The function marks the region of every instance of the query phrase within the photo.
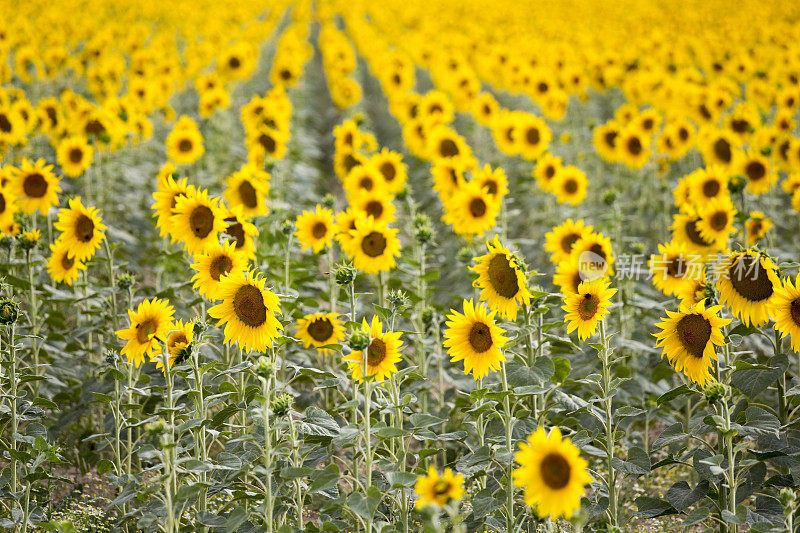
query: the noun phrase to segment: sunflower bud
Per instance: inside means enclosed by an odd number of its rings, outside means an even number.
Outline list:
[[[359,330],[351,334],[348,340],[348,344],[350,348],[354,351],[360,351],[366,349],[370,342],[369,334]]]
[[[418,214],[414,217],[413,226],[414,236],[418,243],[422,244],[426,244],[433,240],[434,232],[430,217],[424,214]]]
[[[293,220],[287,219],[282,222],[280,226],[280,230],[284,235],[288,236],[292,234],[295,230],[295,225]]]
[[[643,242],[638,241],[636,242],[631,243],[630,248],[632,253],[635,254],[643,254],[645,250],[645,246]]]
[[[262,378],[267,379],[274,374],[274,364],[268,359],[264,356],[260,356],[254,366],[254,370],[257,375]]]
[[[410,185],[406,183],[400,191],[396,195],[397,199],[402,202],[406,200],[407,198],[411,197],[413,191]]]
[[[782,489],[779,493],[779,499],[785,515],[790,515],[794,512],[794,508],[796,503],[796,495],[795,491],[787,487]]]
[[[0,237],[0,247],[1,247],[7,250],[11,249],[14,243],[14,237],[10,235],[4,234]]]
[[[603,203],[607,205],[613,205],[617,200],[617,191],[613,189],[609,189],[603,193]]]
[[[423,309],[421,314],[421,318],[424,329],[427,331],[431,330],[435,319],[435,312],[432,308],[428,307]]]
[[[118,275],[116,282],[118,287],[122,290],[127,291],[132,287],[135,282],[135,278],[133,274],[129,272],[125,272]]]
[[[282,417],[287,415],[291,409],[294,402],[294,398],[288,393],[283,393],[278,395],[273,399],[272,406],[272,411],[276,417]]]
[[[205,331],[209,329],[210,325],[200,316],[196,316],[196,317],[192,319],[193,327],[193,335],[198,337],[202,335]]]
[[[335,207],[335,198],[332,194],[328,193],[323,198],[321,202],[321,206],[327,209],[329,209],[333,210]]]
[[[116,351],[107,349],[105,352],[105,361],[107,365],[112,366],[116,364],[119,359],[119,355]]]
[[[32,231],[27,231],[18,236],[18,244],[20,248],[24,251],[29,251],[34,249],[38,243],[40,238],[40,230],[30,230]]]
[[[2,299],[0,302],[0,325],[9,325],[15,323],[20,315],[20,309],[18,304],[14,301],[10,299]]]
[[[402,290],[390,290],[387,296],[387,300],[390,305],[395,309],[400,309],[404,308],[408,306],[409,300],[407,294]]]
[[[168,427],[167,421],[162,418],[159,418],[144,425],[144,431],[153,435],[160,434],[166,431]]]
[[[335,266],[334,276],[337,284],[341,286],[347,286],[353,283],[356,279],[357,271],[351,264],[341,263]]]
[[[709,404],[713,405],[714,404],[726,396],[728,391],[727,386],[718,382],[714,381],[707,384],[703,389],[704,395]]]
[[[364,114],[360,112],[358,112],[354,114],[352,118],[356,125],[359,126],[363,124],[365,119]]]
[[[463,246],[458,252],[458,260],[463,263],[470,263],[474,257],[474,253],[470,246]]]
[[[746,179],[741,175],[734,175],[729,178],[728,185],[729,192],[733,194],[738,193],[742,191],[746,185]]]

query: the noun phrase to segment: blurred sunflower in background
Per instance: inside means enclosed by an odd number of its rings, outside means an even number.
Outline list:
[[[69,248],[72,256],[81,261],[85,260],[93,256],[97,248],[99,248],[104,238],[104,232],[107,228],[102,222],[99,212],[96,207],[85,207],[80,197],[69,200],[69,207],[61,209],[58,215],[58,219],[54,224],[55,229],[61,232],[57,242],[62,243]]]
[[[322,207],[318,203],[314,211],[305,211],[298,216],[295,223],[296,229],[295,235],[304,251],[311,249],[315,253],[319,253],[324,248],[332,245],[334,235],[335,221],[332,210]]]

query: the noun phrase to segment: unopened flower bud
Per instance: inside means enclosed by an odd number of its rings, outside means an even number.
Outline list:
[[[294,403],[294,399],[292,395],[288,393],[283,393],[278,395],[273,399],[272,406],[272,411],[276,417],[282,417],[287,415],[291,409]]]
[[[779,493],[779,499],[783,509],[785,515],[789,515],[793,513],[796,501],[796,494],[794,490],[787,487],[782,489]]]
[[[746,185],[746,181],[744,177],[740,175],[734,175],[729,178],[728,185],[729,192],[733,194],[738,193],[742,191]]]
[[[295,225],[293,221],[289,219],[287,219],[282,222],[280,226],[280,230],[284,235],[288,236],[292,234],[295,230]]]
[[[133,274],[129,272],[125,272],[118,275],[116,283],[119,288],[126,291],[132,287],[135,282],[135,278]]]
[[[262,378],[267,379],[274,374],[274,364],[268,359],[264,356],[260,356],[256,362],[254,366],[254,370],[257,375]]]
[[[20,309],[18,304],[14,301],[10,299],[2,299],[0,302],[0,325],[9,325],[15,323],[20,315]]]
[[[703,388],[704,395],[709,404],[714,404],[725,397],[727,394],[727,388],[724,384],[714,381],[712,381],[705,385],[704,390]]]
[[[335,266],[334,276],[337,284],[341,286],[347,286],[353,283],[356,279],[357,271],[351,264],[341,263]]]
[[[409,300],[407,294],[402,290],[390,290],[387,296],[387,301],[393,308],[398,309],[404,308],[408,306]]]
[[[335,207],[335,198],[332,194],[328,193],[323,198],[321,204],[324,208],[333,210]]]
[[[360,330],[358,330],[351,334],[348,340],[348,344],[350,348],[354,351],[360,351],[366,349],[370,342],[370,338],[368,334]]]

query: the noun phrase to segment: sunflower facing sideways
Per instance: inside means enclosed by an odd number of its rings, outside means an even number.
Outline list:
[[[580,507],[582,497],[585,493],[585,486],[593,481],[587,471],[588,462],[580,456],[580,451],[569,438],[563,439],[559,427],[553,427],[548,435],[541,426],[527,438],[527,442],[521,442],[514,460],[521,465],[512,474],[514,485],[524,489],[524,499],[526,504],[532,507],[540,518],[550,516],[555,519],[560,517],[571,518]]]
[[[245,255],[248,259],[253,260],[256,254],[255,247],[255,241],[259,234],[257,227],[252,223],[246,220],[242,214],[240,206],[235,206],[226,210],[223,207],[225,227],[223,232],[234,243],[236,251]]]
[[[322,347],[329,345],[338,344],[345,338],[345,331],[342,321],[338,319],[338,313],[325,313],[320,312],[307,315],[297,320],[296,326],[297,332],[297,337],[302,341],[305,348],[313,346],[322,354],[328,354],[330,350]]]
[[[604,320],[605,316],[609,313],[608,309],[611,304],[611,299],[618,290],[610,288],[610,281],[604,278],[579,283],[577,292],[566,294],[564,298],[565,303],[562,308],[566,311],[567,332],[571,333],[577,329],[579,339],[584,340],[595,333],[599,321]]]
[[[775,298],[776,292],[781,286],[776,267],[772,260],[752,250],[745,250],[732,253],[718,265],[717,270],[720,274],[716,284],[720,295],[720,302],[728,306],[729,311],[746,325],[758,327],[768,322],[770,306]]]
[[[434,505],[439,507],[443,507],[452,501],[459,501],[462,497],[464,493],[464,476],[460,474],[454,475],[450,468],[445,468],[443,474],[439,475],[434,466],[430,465],[427,472],[427,475],[418,477],[414,486],[414,490],[419,497],[415,503],[415,507],[419,509],[429,505]]]
[[[28,159],[23,159],[22,163],[19,168],[13,171],[14,192],[17,196],[16,203],[20,211],[26,214],[32,214],[38,210],[41,214],[46,215],[50,208],[58,204],[58,194],[61,190],[58,177],[52,171],[54,165],[47,165],[44,159],[39,159],[32,165]]]
[[[195,262],[190,267],[197,272],[192,278],[194,289],[210,300],[219,300],[219,290],[222,277],[232,272],[241,272],[247,269],[248,259],[245,254],[236,251],[234,242],[227,241],[221,243],[217,242],[210,246],[205,252],[194,257]]]
[[[781,338],[790,337],[792,350],[796,352],[800,352],[800,273],[794,283],[788,278],[784,280],[781,287],[777,289],[776,294],[771,304],[771,315],[775,321],[774,328],[781,334]]]
[[[170,330],[165,341],[168,368],[172,369],[175,364],[179,364],[184,361],[189,357],[191,344],[193,340],[194,330],[194,323],[190,321],[184,322],[179,320],[170,326]],[[164,352],[155,356],[154,361],[158,369],[164,370]]]
[[[374,274],[381,271],[388,271],[394,268],[396,263],[396,258],[400,253],[400,242],[397,236],[397,230],[378,223],[371,217],[355,219],[355,229],[349,232],[350,238],[348,243],[342,243],[344,250],[353,260],[355,268],[367,274]]]
[[[771,217],[765,217],[764,213],[760,211],[751,211],[749,217],[745,223],[746,233],[746,238],[747,246],[752,246],[756,244],[756,242],[765,236],[773,224]]]
[[[718,316],[722,306],[705,307],[705,299],[693,305],[687,301],[682,301],[678,312],[667,311],[667,317],[655,325],[662,330],[654,335],[658,340],[656,345],[663,348],[662,358],[666,357],[675,370],[683,373],[692,381],[702,386],[708,381],[713,380],[710,373],[712,362],[717,359],[715,346],[721,346],[725,344],[722,328],[732,321]]]
[[[173,242],[178,241],[183,242],[186,249],[190,254],[198,254],[217,243],[219,233],[225,230],[226,226],[224,218],[224,213],[220,207],[218,198],[209,198],[207,190],[197,190],[194,195],[177,197],[173,214],[170,218]]]
[[[231,345],[237,343],[242,350],[265,352],[283,327],[275,314],[281,314],[279,299],[274,293],[265,288],[265,278],[254,270],[231,273],[221,278],[218,295],[222,302],[208,309],[209,316],[218,320],[219,325],[225,325],[224,332],[225,342]]]
[[[128,313],[131,323],[128,328],[115,332],[120,339],[127,341],[120,353],[125,356],[138,368],[144,360],[146,356],[152,360],[154,355],[160,351],[160,345],[165,339],[170,330],[175,309],[165,300],[157,299],[144,300],[135,311],[129,309]]]
[[[451,313],[447,317],[444,346],[447,350],[452,362],[464,361],[464,374],[472,373],[474,379],[477,380],[487,376],[490,370],[497,371],[506,358],[501,349],[509,340],[502,334],[506,331],[495,324],[496,311],[489,312],[483,304],[474,305],[472,300],[463,300],[463,315],[451,308]]]
[[[365,318],[362,319],[362,331],[370,336],[370,343],[366,349],[366,372],[364,372],[365,355],[363,351],[357,350],[343,357],[342,361],[347,363],[353,379],[359,383],[363,382],[365,376],[372,377],[372,381],[376,383],[382,382],[398,371],[396,364],[401,360],[400,350],[402,346],[401,333],[388,331],[384,333],[381,321],[375,316],[369,324]]]
[[[170,172],[158,181],[157,189],[152,195],[155,202],[151,207],[155,212],[152,216],[156,218],[156,225],[159,229],[160,237],[166,236],[172,232],[172,225],[170,221],[173,214],[173,210],[177,203],[177,198],[195,195],[195,186],[187,184],[189,178],[183,178],[176,181]]]
[[[68,247],[72,256],[81,261],[85,260],[93,256],[96,250],[101,244],[104,238],[104,231],[107,227],[102,223],[97,207],[86,208],[82,203],[81,198],[77,197],[69,201],[69,208],[59,210],[58,220],[54,224],[54,228],[62,232],[58,239]]]
[[[48,260],[47,270],[53,281],[64,283],[70,286],[79,276],[81,270],[86,270],[86,265],[81,261],[74,258],[71,254],[71,250],[69,246],[63,242],[58,242],[50,245],[51,255]]]
[[[527,288],[527,281],[523,267],[517,255],[501,244],[499,236],[495,236],[492,240],[486,243],[489,253],[475,258],[477,265],[470,268],[479,275],[472,285],[481,289],[480,300],[485,302],[502,317],[510,320],[515,321],[520,305],[529,305],[531,295]]]
[[[333,240],[335,223],[334,216],[332,211],[317,204],[314,211],[305,211],[297,217],[295,224],[296,228],[295,234],[303,251],[311,249],[315,253],[319,253],[323,248],[331,246]]]

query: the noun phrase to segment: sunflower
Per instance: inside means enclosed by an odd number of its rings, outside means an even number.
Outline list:
[[[166,139],[167,154],[170,160],[179,165],[185,165],[193,163],[203,155],[205,151],[203,144],[203,137],[193,120],[186,116],[182,116],[168,135]]]
[[[728,238],[731,232],[735,231],[733,226],[734,218],[737,212],[728,196],[707,201],[698,211],[700,219],[696,225],[702,239],[708,242],[714,242],[713,247],[717,249],[723,249],[727,247]]]
[[[402,346],[401,333],[388,331],[384,334],[382,322],[374,315],[370,325],[364,317],[362,321],[362,331],[370,336],[370,343],[366,349],[366,356],[361,350],[353,351],[341,360],[347,363],[350,372],[354,380],[361,383],[365,376],[364,370],[365,356],[366,358],[366,377],[371,377],[372,381],[378,383],[384,381],[398,371],[396,364],[401,360],[400,350]]]
[[[775,296],[772,300],[770,312],[775,321],[774,326],[775,330],[781,333],[781,339],[790,336],[792,350],[795,352],[800,352],[800,273],[794,283],[788,278],[784,280],[781,286],[777,288]]]
[[[593,481],[587,472],[588,462],[580,456],[580,450],[567,438],[562,440],[560,428],[554,427],[547,435],[543,427],[539,427],[526,441],[519,444],[519,450],[515,455],[515,461],[521,466],[512,472],[513,481],[516,486],[524,489],[524,499],[526,504],[534,508],[538,516],[542,518],[549,516],[556,518],[563,517],[570,519],[581,506],[581,498],[585,493],[585,486]]]
[[[489,312],[483,304],[474,305],[472,300],[463,300],[463,306],[464,314],[459,313],[453,309],[447,318],[444,345],[448,350],[452,362],[464,361],[465,374],[472,373],[475,381],[488,375],[489,371],[498,371],[501,363],[507,360],[501,349],[509,340],[502,335],[506,331],[495,324],[496,311]]]
[[[644,136],[637,127],[626,127],[620,134],[616,140],[616,144],[618,151],[617,155],[623,164],[632,169],[641,169],[650,160],[651,152],[648,147],[649,139]]]
[[[358,165],[352,168],[343,179],[343,187],[349,200],[351,200],[363,194],[368,194],[388,190],[388,186],[383,175],[378,168],[368,162],[362,165]]]
[[[537,162],[532,176],[535,177],[540,188],[547,192],[553,192],[553,185],[556,177],[563,165],[562,159],[546,152]]]
[[[462,497],[464,493],[464,476],[460,474],[454,475],[450,468],[445,468],[443,475],[440,476],[433,465],[430,465],[426,476],[419,476],[414,486],[414,490],[419,497],[415,503],[415,507],[419,509],[429,505],[434,505],[439,507],[443,507],[452,501],[459,501]]]
[[[226,226],[224,218],[224,211],[219,207],[219,198],[209,198],[207,190],[197,190],[193,195],[177,196],[173,214],[169,220],[172,227],[172,236],[173,242],[182,241],[188,252],[193,255],[200,253],[218,242],[219,233],[225,230]]]
[[[428,152],[431,156],[431,159],[448,158],[458,159],[466,163],[474,160],[472,153],[464,138],[448,126],[442,125],[437,125],[430,129],[427,136],[427,146]]]
[[[368,165],[378,170],[382,176],[387,189],[392,193],[396,194],[403,190],[407,180],[407,170],[406,166],[403,162],[402,154],[384,148],[380,151],[373,154],[368,161]]]
[[[252,223],[247,221],[242,214],[240,206],[234,206],[233,208],[225,210],[224,217],[225,226],[223,233],[229,237],[235,244],[236,251],[243,254],[250,260],[255,259],[255,240],[259,233],[257,227]]]
[[[602,278],[580,283],[577,292],[565,295],[563,308],[567,313],[565,317],[567,324],[567,332],[571,333],[577,329],[580,340],[584,340],[595,333],[599,321],[604,319],[611,304],[611,299],[618,290],[610,288],[610,281]]]
[[[334,155],[334,172],[343,180],[355,167],[366,164],[368,160],[365,156],[355,151],[344,148],[336,151]]]
[[[747,234],[746,239],[748,247],[755,245],[756,242],[765,236],[768,231],[772,226],[772,219],[764,216],[764,213],[760,211],[751,211],[748,219],[745,224]]]
[[[342,245],[345,252],[353,259],[355,268],[367,274],[371,274],[383,271],[389,271],[395,267],[396,257],[400,255],[400,242],[397,236],[397,230],[376,222],[372,216],[365,218],[356,218],[355,223],[355,229],[349,232],[351,242]]]
[[[127,342],[121,351],[121,355],[126,355],[129,361],[137,367],[144,361],[146,356],[152,360],[154,355],[160,351],[160,343],[164,341],[166,334],[170,331],[174,310],[167,300],[155,299],[142,301],[135,312],[129,309],[128,313],[131,323],[129,328],[117,331],[116,335]]]
[[[498,167],[493,170],[490,165],[486,164],[483,168],[472,170],[472,180],[478,183],[482,189],[486,190],[490,195],[497,199],[501,199],[509,192],[508,185],[508,179],[503,169]]]
[[[314,253],[319,253],[323,248],[332,246],[335,222],[332,210],[324,208],[317,204],[315,211],[305,211],[297,217],[295,224],[297,229],[295,234],[301,246],[302,250],[312,249]]]
[[[672,240],[678,242],[685,243],[688,253],[697,253],[704,257],[716,250],[715,246],[715,242],[705,240],[699,232],[699,228],[700,218],[694,214],[689,214],[681,213],[673,215],[673,223],[670,228],[672,232]]]
[[[209,316],[219,320],[218,325],[225,325],[224,333],[225,341],[232,346],[235,342],[243,350],[265,352],[283,327],[275,314],[281,314],[279,299],[273,292],[264,288],[266,279],[254,270],[233,272],[221,278],[217,296],[223,301],[208,310]]]
[[[712,166],[705,169],[699,169],[687,176],[687,195],[693,205],[698,206],[703,206],[708,200],[723,198],[729,195],[728,191],[729,173],[721,167],[717,166]]]
[[[11,193],[10,188],[7,184],[2,184],[2,177],[3,173],[1,168],[0,171],[0,227],[14,222],[14,213],[17,211],[16,200],[15,196]]]
[[[700,257],[689,255],[686,250],[686,245],[679,242],[672,242],[658,245],[659,255],[652,255],[648,263],[654,285],[666,295],[680,295],[695,285],[698,279],[705,279],[705,273],[701,262],[697,261]]]
[[[194,289],[210,300],[218,300],[221,278],[232,272],[241,272],[246,270],[248,265],[248,258],[244,253],[236,251],[234,242],[228,241],[221,243],[215,241],[205,252],[194,257],[195,262],[190,267],[197,272],[192,278]]]
[[[531,115],[526,115],[517,125],[515,129],[514,139],[517,145],[517,152],[525,159],[531,161],[538,159],[547,148],[552,138],[552,134],[545,121],[538,117]]]
[[[720,273],[717,283],[721,303],[726,304],[731,313],[748,326],[752,325],[758,327],[766,323],[769,319],[769,309],[776,296],[776,291],[781,287],[776,267],[772,260],[752,250],[746,250],[732,253],[716,267]]]
[[[351,207],[348,207],[347,209],[336,214],[335,219],[335,237],[344,251],[352,240],[351,231],[356,229],[355,220],[368,217],[362,212],[358,211]]]
[[[710,129],[702,132],[698,140],[698,148],[702,155],[707,166],[714,165],[719,165],[726,169],[731,169],[735,168],[740,156],[737,148],[737,141],[733,134],[724,130],[714,129]]]
[[[586,176],[581,170],[571,165],[560,168],[553,180],[551,191],[556,195],[558,202],[563,203],[569,203],[573,205],[578,205],[585,199],[587,191],[588,182]]]
[[[747,191],[756,195],[768,192],[778,179],[778,175],[772,171],[769,159],[761,154],[748,152],[740,164],[741,172],[747,179]]]
[[[614,272],[613,267],[615,260],[610,239],[599,233],[592,232],[578,240],[573,245],[569,260],[579,266],[585,276],[592,279],[596,278],[598,274],[605,276],[612,276]]]
[[[527,288],[527,281],[524,270],[516,253],[512,253],[500,243],[499,236],[495,236],[492,240],[486,243],[489,253],[475,258],[477,265],[470,268],[479,275],[472,285],[481,289],[480,300],[485,302],[502,317],[514,321],[520,305],[529,305],[531,296]]]
[[[713,380],[710,374],[711,362],[717,359],[715,347],[725,345],[725,340],[721,329],[732,320],[718,317],[722,306],[713,306],[706,309],[704,299],[693,305],[686,301],[682,302],[677,313],[667,310],[667,317],[655,325],[662,330],[654,335],[658,340],[656,345],[663,348],[662,358],[666,357],[675,370],[683,373],[692,381],[701,385]]]
[[[82,261],[86,260],[93,256],[97,248],[99,248],[104,238],[104,231],[106,227],[103,223],[96,207],[86,207],[82,204],[81,197],[69,200],[69,208],[59,210],[58,218],[53,227],[62,232],[57,241],[64,243],[70,250],[70,254],[75,258]]]
[[[172,233],[173,229],[170,219],[174,213],[174,209],[177,203],[177,199],[181,197],[193,197],[197,194],[194,186],[188,184],[188,178],[183,178],[177,181],[173,177],[170,171],[164,178],[158,180],[157,190],[152,195],[155,202],[152,207],[156,212],[152,215],[157,219],[156,222],[161,238]]]
[[[61,282],[71,286],[74,281],[79,277],[80,271],[86,269],[86,265],[81,261],[73,257],[69,246],[62,242],[58,242],[50,245],[51,255],[48,260],[47,270],[51,278],[54,282]]]
[[[189,357],[191,344],[193,340],[194,330],[194,323],[190,321],[184,322],[179,320],[170,325],[170,330],[165,341],[168,368],[172,369],[175,364],[179,364],[184,361]],[[154,361],[158,369],[164,370],[164,354],[162,350],[162,353],[155,356]]]
[[[592,226],[586,226],[582,220],[574,221],[570,218],[560,225],[553,228],[553,230],[545,235],[545,242],[544,249],[551,254],[551,259],[552,263],[557,265],[569,259],[574,244],[579,240],[589,236],[594,232]]]
[[[469,169],[460,161],[449,159],[437,159],[431,167],[431,173],[433,177],[433,189],[438,192],[443,202],[447,201],[460,186],[466,181],[465,176],[465,171]]]
[[[265,215],[269,212],[266,205],[266,199],[269,192],[269,186],[270,174],[252,164],[246,164],[236,172],[227,178],[227,187],[224,193],[225,200],[232,206],[240,206],[245,217]]]
[[[501,201],[482,189],[479,183],[472,181],[461,184],[455,191],[445,204],[445,213],[442,220],[452,226],[455,233],[465,236],[480,235],[495,226],[497,217],[501,208]]]
[[[677,293],[677,297],[683,302],[694,305],[701,301],[709,298],[709,293],[712,289],[712,287],[707,280],[707,278],[698,276],[691,284],[687,284],[681,292]]]
[[[45,216],[53,205],[58,205],[58,194],[61,190],[58,177],[52,171],[54,165],[47,165],[44,159],[39,159],[32,165],[28,159],[23,159],[22,163],[19,168],[13,170],[14,191],[17,197],[16,203],[20,211],[26,214],[32,214],[38,210]]]
[[[67,138],[61,141],[56,148],[57,160],[64,174],[71,177],[78,177],[89,167],[92,161],[94,150],[84,137],[78,137],[77,136]]]
[[[620,124],[614,121],[610,121],[593,129],[593,143],[598,154],[604,161],[613,162],[619,161],[619,152],[618,148],[619,142],[619,137],[622,129]]]
[[[578,265],[568,260],[560,262],[556,267],[556,271],[553,277],[553,283],[558,287],[561,294],[566,295],[572,293],[577,293],[579,287],[582,282],[590,280],[586,273],[581,270]]]
[[[345,331],[342,321],[338,319],[338,313],[325,313],[319,312],[312,314],[306,315],[297,321],[296,327],[297,333],[297,337],[302,341],[305,348],[313,346],[322,354],[330,353],[330,350],[322,347],[329,345],[338,344],[345,338]]]

